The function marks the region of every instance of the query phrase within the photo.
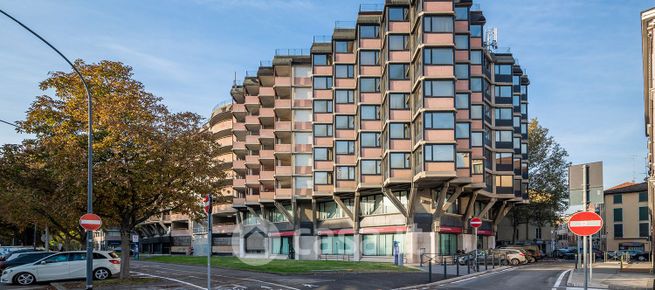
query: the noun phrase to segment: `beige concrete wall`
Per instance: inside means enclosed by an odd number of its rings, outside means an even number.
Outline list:
[[[639,226],[640,222],[649,222],[647,221],[639,221],[639,207],[648,206],[648,201],[639,202],[639,193],[622,193],[622,204],[614,204],[613,199],[615,194],[609,194],[605,195],[605,215],[604,219],[607,238],[606,241],[608,251],[614,251],[619,249],[619,243],[636,242],[644,243],[645,251],[650,251],[650,242],[647,241],[647,238],[639,238]],[[615,222],[623,224],[623,238],[614,238],[614,208],[622,208],[623,222]]]

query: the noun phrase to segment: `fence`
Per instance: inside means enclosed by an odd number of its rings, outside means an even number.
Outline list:
[[[497,266],[502,266],[509,265],[510,261],[506,253],[497,251],[479,250],[477,257],[473,253],[457,255],[442,255],[434,253],[424,253],[420,255],[420,268],[427,264],[428,270],[428,282],[432,282],[433,265],[441,265],[443,268],[443,278],[447,280],[449,273],[448,266],[453,266],[450,275],[460,276],[464,273],[469,274],[472,272],[478,272],[493,269]]]

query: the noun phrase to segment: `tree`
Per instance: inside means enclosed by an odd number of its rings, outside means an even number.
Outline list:
[[[528,131],[528,151],[529,181],[528,188],[529,204],[516,206],[512,211],[513,239],[517,239],[517,226],[524,223],[526,227],[531,223],[541,227],[547,224],[555,224],[559,221],[560,215],[566,208],[566,200],[568,196],[567,179],[569,163],[567,159],[568,153],[549,133],[548,129],[541,126],[536,118],[532,118],[529,124]],[[528,234],[526,229],[526,240]]]
[[[133,79],[132,68],[119,62],[103,61],[97,64],[86,64],[78,59],[74,64],[85,77],[90,86],[93,97],[94,143],[93,175],[94,179],[94,212],[102,217],[106,226],[120,228],[122,253],[121,278],[129,277],[129,254],[131,234],[136,226],[150,218],[163,212],[172,211],[197,216],[201,213],[200,195],[209,193],[220,196],[219,188],[224,184],[224,173],[218,158],[220,146],[213,139],[210,132],[202,130],[202,119],[199,115],[187,112],[173,114],[161,103],[161,99],[146,91],[141,83]],[[78,77],[73,72],[53,72],[39,85],[42,90],[54,90],[55,96],[51,97],[46,95],[37,97],[27,112],[26,120],[18,123],[22,131],[35,135],[34,139],[25,142],[36,146],[47,158],[41,161],[51,170],[47,184],[62,185],[62,191],[56,198],[62,196],[71,202],[73,207],[86,199],[86,124],[87,118],[86,95]],[[79,217],[79,210],[86,208],[84,201],[81,207],[76,207],[75,223]]]

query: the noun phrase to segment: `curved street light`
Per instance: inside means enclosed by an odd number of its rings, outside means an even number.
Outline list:
[[[83,76],[73,63],[56,48],[46,40],[24,24],[1,9],[0,12],[34,35],[53,50],[69,64],[80,78],[82,82],[88,98],[88,127],[87,131],[88,137],[87,173],[87,213],[93,213],[92,201],[93,187],[92,188],[93,181],[92,177],[93,141],[92,124],[93,126],[92,113],[92,97],[86,81]],[[86,289],[92,289],[93,287],[92,271],[93,255],[93,237],[91,231],[87,231],[86,240]]]

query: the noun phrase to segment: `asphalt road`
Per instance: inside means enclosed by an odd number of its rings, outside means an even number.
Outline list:
[[[568,270],[573,268],[574,264],[570,262],[548,262],[544,261],[533,264],[505,269],[505,270],[464,279],[450,283],[429,287],[422,287],[416,289],[451,289],[449,290],[462,289],[509,290],[520,290],[529,289],[534,290],[549,289],[567,289],[566,285],[566,281],[568,277]]]

